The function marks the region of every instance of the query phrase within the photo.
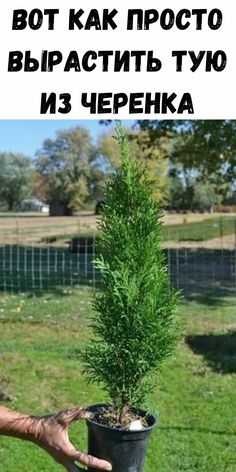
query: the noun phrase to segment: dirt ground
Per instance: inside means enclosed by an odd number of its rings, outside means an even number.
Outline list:
[[[96,216],[91,212],[81,212],[79,215],[71,217],[51,217],[43,215],[33,214],[23,214],[18,217],[0,217],[0,243],[16,244],[18,241],[31,244],[38,243],[44,238],[49,238],[58,235],[69,236],[75,233],[90,233],[96,231]],[[229,235],[222,238],[216,238],[206,241],[184,241],[178,242],[172,241],[164,244],[165,247],[180,248],[184,247],[189,248],[205,248],[218,249],[223,248],[234,249],[236,246],[235,235]],[[186,213],[188,214],[164,214],[163,219],[164,225],[186,224],[187,223],[202,221],[211,218],[219,217],[223,214],[218,213],[210,214]]]
[[[88,227],[92,229],[96,229],[96,216],[91,212],[82,212],[78,215],[69,217],[51,217],[35,213],[33,214],[20,214],[19,217],[9,217],[0,216],[0,231],[10,229],[15,229],[19,226],[19,229],[27,228],[32,229],[40,227],[42,228],[48,229],[59,226],[63,228],[71,227],[80,225],[83,227]],[[164,214],[163,219],[163,223],[168,225],[179,224],[201,221],[222,215],[218,213],[211,214],[189,213],[187,214]]]
[[[94,215],[86,213],[81,215],[69,217],[52,217],[36,214],[28,216],[10,217],[0,217],[0,243],[8,242],[14,244],[18,242],[27,242],[31,244],[40,242],[44,238],[49,238],[56,235],[69,236],[78,232],[83,233],[96,231],[96,219]]]
[[[169,241],[164,243],[163,246],[166,248],[187,248],[192,249],[196,248],[215,249],[232,249],[232,250],[236,248],[236,241],[234,233],[233,235],[228,235],[221,238],[213,238],[209,240],[203,241],[179,241],[181,242],[173,241]]]

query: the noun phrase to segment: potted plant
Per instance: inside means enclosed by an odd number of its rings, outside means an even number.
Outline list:
[[[127,138],[123,128],[120,123],[116,128],[122,163],[106,185],[105,200],[101,213],[98,231],[98,256],[96,263],[102,274],[102,290],[94,296],[95,317],[92,324],[94,336],[82,353],[84,369],[90,381],[101,383],[111,399],[111,405],[96,405],[89,408],[93,415],[88,421],[88,429],[89,453],[110,461],[114,472],[141,472],[148,438],[156,420],[152,415],[147,413],[147,400],[155,385],[155,373],[160,367],[163,361],[172,351],[176,343],[177,335],[176,309],[178,304],[178,293],[170,289],[166,263],[161,249],[160,222],[161,215],[160,210],[152,196],[152,184],[147,175],[147,171],[130,157]]]

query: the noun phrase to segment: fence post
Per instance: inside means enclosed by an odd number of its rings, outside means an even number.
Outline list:
[[[16,243],[19,247],[19,220],[17,217],[16,222]]]
[[[236,218],[234,221],[234,225],[235,239],[235,255],[236,253]]]
[[[180,287],[180,282],[179,278],[180,274],[179,269],[179,249],[177,246],[176,251],[176,286],[178,290]]]
[[[95,262],[96,252],[95,243],[96,245],[95,231],[93,234],[92,251],[92,282],[93,288],[97,287],[96,286],[96,275]]]
[[[221,246],[221,250],[223,246],[223,224],[222,217],[220,217],[220,226],[219,224],[220,228],[220,232]]]
[[[235,287],[235,292],[236,290],[236,218],[234,221],[234,225],[235,241],[234,257],[234,271]]]

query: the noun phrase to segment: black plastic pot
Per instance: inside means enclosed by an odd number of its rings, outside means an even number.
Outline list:
[[[145,415],[149,426],[147,428],[137,431],[128,431],[121,429],[110,428],[97,422],[94,420],[87,420],[88,432],[88,453],[101,459],[105,459],[111,463],[113,472],[142,472],[143,468],[148,440],[152,430],[156,423],[156,419],[150,415],[146,415],[142,410],[134,410],[139,415]],[[109,405],[100,404],[89,407],[88,412],[96,413],[105,408],[109,408]],[[88,468],[88,472],[94,472],[94,469]]]

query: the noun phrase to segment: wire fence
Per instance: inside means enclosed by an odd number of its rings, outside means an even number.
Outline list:
[[[86,214],[86,215],[74,217],[45,217],[0,218],[0,245],[6,244],[19,245],[38,245],[59,242],[61,246],[65,245],[66,240],[74,238],[79,234],[93,235],[96,230],[96,217],[92,214]],[[218,216],[208,217],[202,216],[203,220],[198,221],[199,215],[190,214],[192,215],[169,215],[169,221],[178,221],[179,223],[164,225],[162,227],[163,242],[179,243],[182,247],[190,243],[204,247],[217,248],[228,248],[235,249],[236,245],[236,215],[230,216]]]
[[[0,244],[0,290],[6,292],[29,292],[36,293],[40,291],[50,291],[59,286],[70,287],[81,285],[87,285],[96,288],[101,282],[101,274],[95,267],[93,262],[96,256],[96,235],[88,237],[73,238],[61,246],[53,243],[33,244]],[[202,293],[229,295],[236,294],[236,248],[227,249],[221,248],[212,249],[206,248],[168,247],[164,249],[168,268],[171,285],[182,290],[186,296]]]
[[[6,217],[0,219],[0,290],[6,292],[26,292],[37,293],[41,291],[50,291],[59,286],[68,287],[79,285],[87,285],[97,288],[101,282],[101,274],[95,267],[93,263],[96,256],[96,221],[94,215],[88,214],[78,217],[54,218],[33,216],[25,216],[21,218]],[[182,290],[186,296],[202,293],[223,294],[236,294],[236,215],[205,217],[200,221],[195,220],[195,215],[177,215],[178,224],[164,225],[162,229],[163,245],[169,272],[170,284]],[[169,215],[171,221],[175,221],[176,215]]]

